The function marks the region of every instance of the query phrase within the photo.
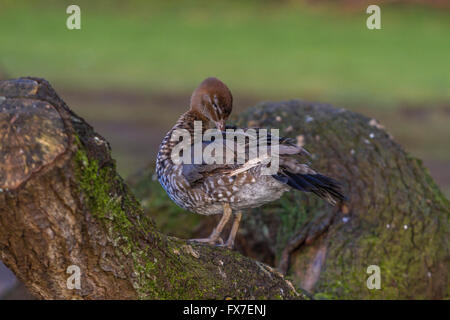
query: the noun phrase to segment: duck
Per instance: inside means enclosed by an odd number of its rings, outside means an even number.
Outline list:
[[[190,239],[190,241],[225,247],[232,250],[244,210],[259,207],[278,199],[286,192],[295,190],[315,194],[332,205],[343,203],[346,199],[337,181],[314,170],[303,159],[310,156],[306,149],[298,145],[296,140],[269,133],[263,128],[237,128],[225,124],[232,112],[233,98],[230,90],[222,81],[215,77],[210,77],[203,80],[191,95],[189,109],[181,115],[175,124],[164,137],[157,152],[156,167],[157,179],[172,201],[184,210],[203,215],[222,215],[220,221],[207,238]],[[233,216],[232,226],[226,241],[222,239],[221,232]],[[192,155],[197,149],[202,157],[209,148],[214,161],[205,156],[199,160]],[[252,148],[259,148],[258,152],[252,152]],[[243,136],[248,139],[238,139]]]

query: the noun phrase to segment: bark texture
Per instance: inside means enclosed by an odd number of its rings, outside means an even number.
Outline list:
[[[318,298],[389,299],[440,299],[449,297],[449,225],[450,207],[449,202],[438,188],[421,161],[412,157],[402,149],[375,119],[370,119],[359,114],[325,105],[296,100],[276,103],[263,103],[247,110],[234,120],[238,127],[252,127],[279,128],[281,135],[296,138],[312,155],[311,166],[319,171],[340,181],[350,199],[348,204],[339,208],[333,208],[313,195],[296,192],[287,193],[279,200],[263,207],[244,212],[244,219],[237,239],[239,248],[244,254],[277,267],[291,278],[293,282]],[[203,219],[202,227],[195,229],[193,225],[199,221],[181,216],[155,184],[141,177],[152,173],[150,168],[132,179],[132,185],[147,210],[166,225],[165,230],[177,234],[174,227],[176,219],[184,219],[186,227],[191,222],[191,229],[201,233],[209,228],[210,220]],[[366,272],[370,265],[380,266],[381,289],[367,289],[367,280],[371,275]],[[172,223],[160,219],[159,215],[172,216]]]
[[[115,170],[115,162],[111,158],[109,143],[83,120],[71,111],[44,79],[23,78],[0,82],[0,155],[2,162],[0,169],[0,258],[28,288],[36,297],[48,299],[221,299],[228,297],[241,299],[262,298],[298,299],[305,298],[278,272],[266,265],[226,249],[200,245],[191,245],[179,239],[162,234]],[[68,289],[67,280],[72,275],[67,273],[67,268],[74,265],[81,269],[81,289]]]

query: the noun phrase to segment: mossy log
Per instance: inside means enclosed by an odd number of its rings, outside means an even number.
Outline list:
[[[227,249],[195,244],[191,245],[182,240],[162,234],[116,171],[108,142],[81,118],[72,112],[45,80],[34,78],[0,81],[0,258],[37,298],[54,299],[223,299],[227,297],[241,299],[263,298],[296,299],[305,298],[280,273],[266,265]],[[81,272],[81,288],[68,286],[69,266],[78,266]]]
[[[356,113],[326,105],[296,100],[276,103],[263,103],[247,110],[233,120],[238,127],[260,127],[281,129],[279,134],[297,139],[312,155],[311,166],[319,171],[340,181],[349,199],[348,205],[333,207],[313,195],[297,192],[286,193],[280,200],[263,207],[244,212],[244,218],[237,240],[239,250],[246,255],[278,268],[289,276],[295,284],[319,298],[382,299],[440,299],[449,297],[449,223],[450,207],[449,202],[438,188],[421,162],[404,151],[375,119],[371,119]],[[160,215],[170,215],[175,219],[188,219],[183,215],[175,216],[177,211],[157,185],[147,178],[151,173],[150,168],[131,179],[132,186],[148,211],[155,215],[158,221]],[[367,280],[372,274],[367,272],[370,265],[380,266],[381,289],[367,289]],[[166,228],[167,232],[177,234],[177,230]],[[204,219],[204,225],[211,222]],[[172,226],[180,225],[172,221]]]

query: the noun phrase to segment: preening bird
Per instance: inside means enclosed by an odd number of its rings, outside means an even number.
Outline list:
[[[232,248],[242,215],[242,210],[261,206],[280,198],[284,192],[295,189],[305,192],[311,192],[335,205],[345,199],[336,181],[313,170],[306,164],[301,162],[301,158],[309,155],[305,149],[297,145],[294,139],[279,137],[275,135],[266,134],[267,130],[257,128],[237,130],[226,128],[225,123],[232,111],[233,97],[227,86],[217,78],[210,77],[204,80],[193,93],[191,97],[189,110],[182,115],[171,130],[165,136],[159,148],[156,164],[156,171],[158,180],[169,196],[177,205],[192,212],[205,215],[222,214],[221,219],[208,238],[190,240]],[[225,244],[220,236],[223,229],[233,214],[234,219],[230,233]],[[194,161],[195,150],[200,150],[202,155],[209,154],[215,161],[203,158],[199,161]],[[179,148],[180,138],[184,134],[189,136],[187,147]],[[201,139],[195,138],[195,125],[201,125]],[[216,131],[208,130],[215,127]],[[173,156],[179,156],[177,161]]]

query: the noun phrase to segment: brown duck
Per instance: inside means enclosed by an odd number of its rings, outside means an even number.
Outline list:
[[[252,133],[256,133],[256,146],[266,150],[264,158],[251,152],[249,138],[239,145],[234,137],[230,137],[232,144],[226,144],[230,135],[245,135],[246,129],[238,131],[226,129],[225,123],[232,110],[232,94],[226,85],[216,78],[211,77],[204,80],[192,94],[189,110],[182,115],[172,129],[167,133],[160,146],[156,163],[156,169],[158,180],[169,196],[177,205],[187,210],[204,215],[222,214],[222,218],[208,238],[191,240],[224,246],[232,248],[242,215],[242,209],[258,207],[281,197],[284,192],[294,189],[306,192],[311,192],[333,204],[344,201],[344,196],[340,190],[339,184],[334,180],[318,173],[298,159],[308,154],[306,150],[296,145],[295,140],[266,134],[264,129],[253,129]],[[182,158],[186,161],[174,160],[174,154],[182,157],[184,152],[194,151],[197,142],[203,155],[208,147],[214,146],[216,151],[211,153],[217,161],[212,163],[203,159],[199,162],[194,160],[192,154]],[[180,141],[180,132],[188,134],[192,142],[188,148],[178,152],[177,146]],[[223,243],[220,234],[234,212],[234,221],[227,241]],[[278,157],[278,165],[272,168],[271,174],[267,174],[270,163],[264,159],[273,159],[274,155]],[[195,125],[201,125],[201,140],[195,138]],[[215,138],[205,138],[211,128],[217,128]],[[271,152],[271,146],[278,146],[277,153]],[[215,154],[221,147],[223,152]]]

